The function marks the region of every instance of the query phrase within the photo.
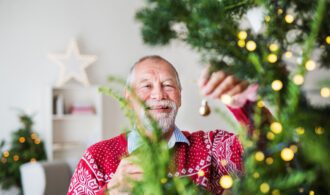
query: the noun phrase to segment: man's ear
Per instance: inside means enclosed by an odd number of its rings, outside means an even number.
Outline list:
[[[130,93],[128,89],[126,88],[125,87],[124,96],[127,101],[129,98]]]

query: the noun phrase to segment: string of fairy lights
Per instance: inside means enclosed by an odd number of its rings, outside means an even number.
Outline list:
[[[32,140],[35,145],[39,145],[41,142],[40,138],[38,137],[36,133],[31,133],[30,136],[30,138],[28,137],[22,137],[24,136],[19,137],[17,141],[21,144],[23,144],[28,140],[26,139],[32,139]],[[15,162],[20,160],[21,158],[22,157],[18,154],[9,154],[11,153],[7,150],[2,153],[1,163],[2,162],[4,164],[8,162],[8,158],[12,157]],[[36,158],[32,158],[31,157],[30,162],[36,162]]]

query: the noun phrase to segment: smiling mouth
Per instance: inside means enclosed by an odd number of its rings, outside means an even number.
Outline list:
[[[150,106],[152,107],[147,107],[147,110],[159,112],[169,111],[171,108],[168,106]]]

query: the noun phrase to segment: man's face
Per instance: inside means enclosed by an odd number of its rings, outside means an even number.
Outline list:
[[[132,88],[138,97],[146,104],[149,114],[158,122],[160,127],[164,133],[174,126],[175,117],[176,117],[177,110],[181,105],[181,93],[175,72],[171,66],[165,62],[161,60],[148,59],[143,61],[136,65],[133,71],[133,75]],[[141,108],[138,104],[133,102],[133,106],[135,110],[139,115],[142,111],[142,118],[145,118],[145,115]],[[133,99],[129,93],[125,93],[128,99]]]

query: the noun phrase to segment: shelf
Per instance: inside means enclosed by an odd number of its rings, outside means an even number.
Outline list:
[[[79,120],[90,119],[94,119],[98,118],[98,115],[96,114],[66,114],[64,115],[53,115],[53,120]]]
[[[81,148],[86,146],[86,144],[82,142],[56,142],[54,143],[53,144],[53,151],[56,152],[65,151],[71,149],[77,148]]]

